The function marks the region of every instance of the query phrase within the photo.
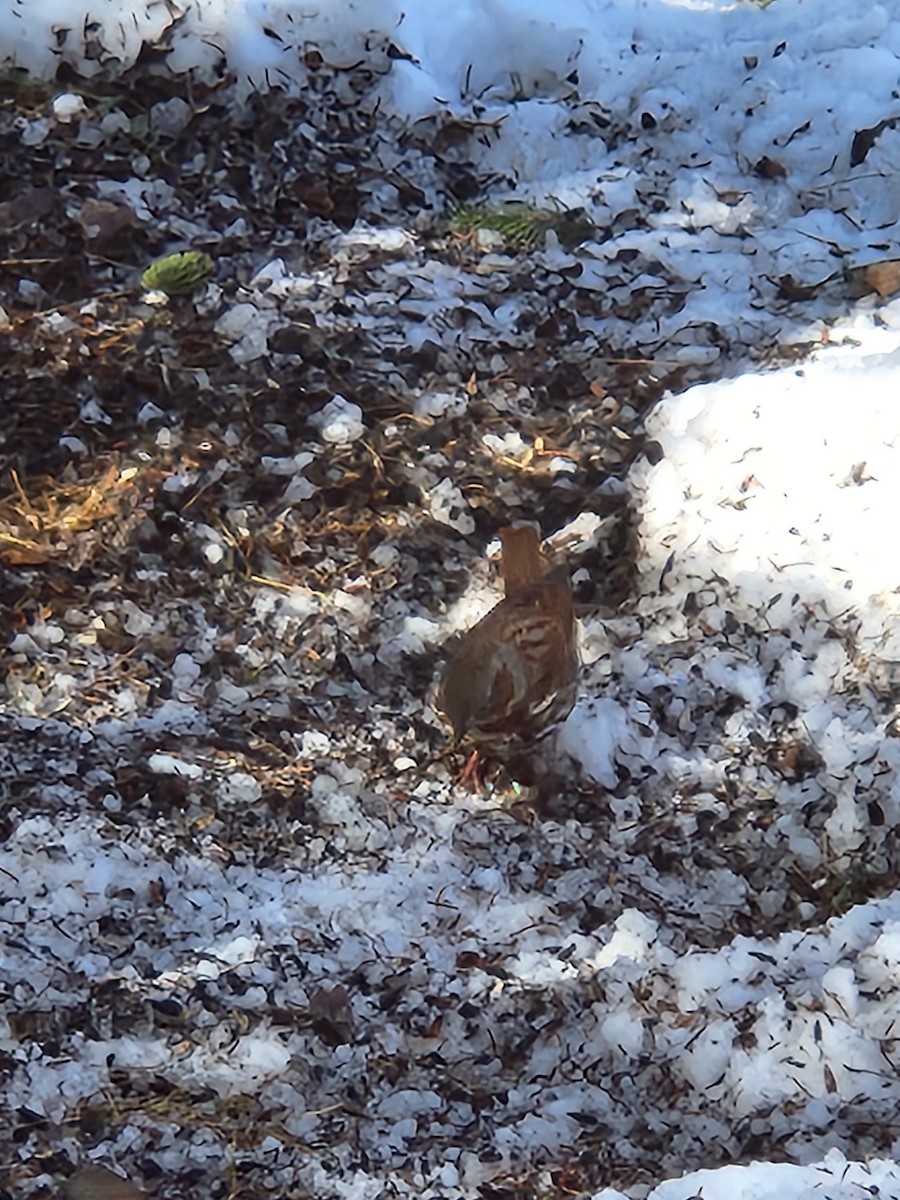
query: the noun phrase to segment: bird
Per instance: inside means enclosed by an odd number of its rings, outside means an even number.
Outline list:
[[[504,598],[461,637],[449,653],[438,687],[436,706],[451,727],[457,744],[473,747],[473,755],[463,777],[484,754],[504,761],[522,755],[568,716],[575,702],[579,669],[576,628],[569,572],[565,564],[553,566],[541,552],[539,532],[533,524],[505,527],[499,531],[502,550],[501,567],[505,590]]]

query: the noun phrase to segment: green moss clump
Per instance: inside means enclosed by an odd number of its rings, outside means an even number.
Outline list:
[[[522,203],[512,202],[496,206],[481,205],[461,206],[452,213],[452,228],[467,238],[480,229],[491,229],[499,233],[513,249],[531,250],[542,243],[547,232],[553,229],[563,246],[570,248],[590,238],[594,231],[594,224],[581,212],[553,212]]]
[[[147,290],[159,290],[171,296],[188,294],[205,284],[214,271],[214,262],[207,254],[197,251],[185,251],[172,254],[156,260],[141,275],[141,286]]]

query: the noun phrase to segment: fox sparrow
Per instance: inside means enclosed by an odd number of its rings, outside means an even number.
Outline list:
[[[520,751],[567,717],[574,703],[579,666],[575,622],[569,575],[566,565],[551,567],[540,548],[538,531],[531,525],[500,530],[505,598],[464,634],[450,654],[439,686],[437,705],[451,725],[456,738],[504,759],[510,747]]]

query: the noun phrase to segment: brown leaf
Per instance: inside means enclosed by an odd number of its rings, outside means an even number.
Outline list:
[[[864,271],[864,278],[866,282],[882,299],[894,294],[900,290],[900,260],[887,260],[870,264]]]
[[[798,282],[789,272],[778,280],[779,287],[778,298],[790,301],[801,301],[810,299],[815,295],[819,285],[815,284],[809,285]]]
[[[427,1038],[436,1038],[440,1036],[444,1019],[442,1014],[438,1014],[430,1024],[424,1031],[423,1036]]]
[[[335,204],[326,180],[320,180],[298,185],[296,189],[297,197],[312,215],[324,218],[330,218],[334,211]]]
[[[138,224],[135,213],[127,204],[88,198],[83,205],[78,219],[84,232],[85,238],[95,250],[111,246],[124,234],[128,232]]]
[[[124,1178],[101,1166],[89,1165],[78,1169],[68,1180],[64,1189],[67,1200],[139,1200],[146,1195]]]
[[[465,950],[458,953],[456,960],[456,965],[458,969],[463,970],[482,969],[486,964],[486,960],[482,955],[475,951]]]
[[[310,1001],[310,1013],[313,1029],[323,1042],[332,1047],[350,1043],[354,1037],[354,1024],[352,1008],[349,996],[345,988],[338,986],[332,989],[321,988],[315,992]]]
[[[776,160],[772,159],[767,156],[764,156],[755,164],[754,169],[757,174],[766,179],[772,179],[785,177],[787,172],[782,164]]]

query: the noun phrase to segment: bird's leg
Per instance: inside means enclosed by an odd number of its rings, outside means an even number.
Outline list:
[[[484,764],[476,747],[471,753],[457,781],[457,785],[479,794],[485,791],[482,770]]]

